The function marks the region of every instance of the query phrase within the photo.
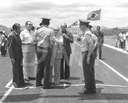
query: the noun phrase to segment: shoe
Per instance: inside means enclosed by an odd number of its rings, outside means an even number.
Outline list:
[[[26,81],[30,81],[30,79],[28,78],[23,79]]]
[[[36,80],[36,78],[34,77],[29,77],[29,80]]]
[[[36,87],[43,87],[43,85],[41,84],[36,84]]]
[[[90,94],[96,94],[96,91],[91,91]]]
[[[59,84],[54,84],[55,87],[59,87],[61,85]]]
[[[49,86],[43,86],[43,89],[51,89],[53,87]]]
[[[16,88],[20,87],[14,82],[13,81],[13,86]]]
[[[101,57],[98,58],[101,59]]]

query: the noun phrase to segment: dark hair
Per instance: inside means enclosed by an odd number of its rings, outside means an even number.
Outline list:
[[[30,21],[26,21],[25,25],[28,25],[29,22],[32,22]]]
[[[42,22],[38,25],[42,26],[43,25]]]
[[[42,25],[49,25],[50,23],[50,21],[44,21],[43,20]]]
[[[97,26],[97,28],[100,28],[100,26]]]
[[[31,29],[34,31],[35,29],[35,27],[33,25]]]
[[[18,30],[16,29],[20,27],[20,24],[19,23],[15,23],[12,27],[12,30]]]

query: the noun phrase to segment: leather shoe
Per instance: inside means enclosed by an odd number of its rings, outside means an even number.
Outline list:
[[[13,86],[16,88],[20,87],[14,82],[13,81]]]
[[[30,79],[28,78],[23,79],[26,81],[30,81]]]
[[[51,89],[51,86],[43,86],[43,89]]]
[[[36,87],[43,87],[43,85],[41,84],[36,84]]]
[[[96,91],[91,91],[90,94],[96,94]]]
[[[29,77],[29,80],[36,80],[36,78],[34,77]]]

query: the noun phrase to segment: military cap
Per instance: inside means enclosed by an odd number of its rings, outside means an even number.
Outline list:
[[[44,24],[42,22],[38,25],[42,26]]]
[[[42,22],[43,24],[47,23],[51,23],[50,22],[51,19],[47,18],[42,18]]]
[[[4,31],[0,30],[0,34],[4,33],[2,32]]]
[[[0,31],[1,34],[5,34],[5,31],[1,30]]]
[[[89,24],[88,27],[90,28],[94,27],[93,26]]]
[[[79,24],[82,25],[89,25],[90,22],[86,20],[79,19]]]

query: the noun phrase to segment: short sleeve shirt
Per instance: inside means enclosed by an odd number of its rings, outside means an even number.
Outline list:
[[[92,34],[91,31],[87,31],[83,34],[82,39],[82,44],[81,51],[84,52],[89,50],[89,44],[92,43],[93,43],[92,35],[90,34]]]
[[[27,44],[22,44],[22,51],[25,52],[35,52],[35,46],[28,43],[32,43],[34,41],[35,37],[35,32],[31,31],[30,32],[26,29],[20,33],[20,37],[22,41],[22,43],[26,43]]]
[[[22,42],[26,43],[30,43],[33,42],[35,34],[33,31],[30,31],[30,32],[26,29],[20,33],[20,37],[22,41]]]
[[[44,47],[51,47],[51,39],[54,33],[52,29],[45,27],[41,27],[43,28],[38,29],[36,33],[36,35],[39,39],[38,44],[37,42],[37,46]]]

